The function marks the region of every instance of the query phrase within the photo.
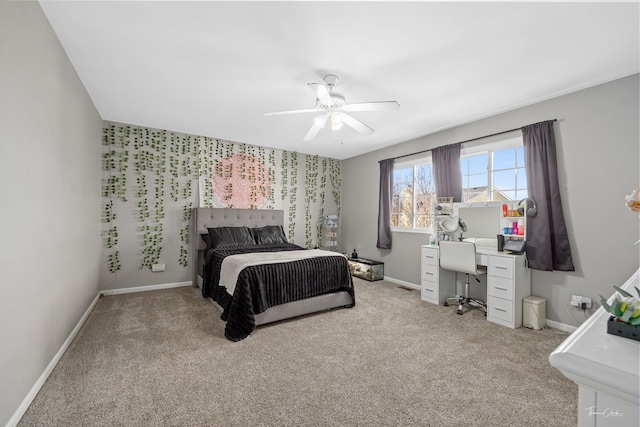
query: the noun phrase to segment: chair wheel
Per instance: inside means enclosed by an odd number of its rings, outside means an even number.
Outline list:
[[[443,304],[443,306],[448,307],[449,305],[449,304],[446,300]]]
[[[457,310],[457,312],[455,312],[459,315],[462,315],[463,314],[462,310]]]

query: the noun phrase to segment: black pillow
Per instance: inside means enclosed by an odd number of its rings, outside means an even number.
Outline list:
[[[283,229],[281,225],[274,225],[272,226],[266,226],[258,228],[252,228],[251,231],[255,240],[255,244],[273,244],[288,243]]]
[[[253,237],[248,227],[219,227],[215,228],[208,228],[211,242],[211,248],[219,248],[240,246],[255,245]]]
[[[201,238],[202,238],[206,245],[206,249],[210,249],[211,247],[211,239],[210,234],[206,233],[207,234],[201,234]]]

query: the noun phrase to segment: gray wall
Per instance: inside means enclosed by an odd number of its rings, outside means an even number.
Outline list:
[[[37,2],[0,2],[0,128],[3,132],[0,147],[0,268],[1,274],[0,301],[0,426],[8,422],[97,295],[101,256],[100,224],[100,158],[102,121]]]
[[[360,255],[385,262],[385,276],[414,284],[420,284],[419,246],[428,242],[428,234],[393,233],[393,250],[376,249],[379,160],[453,143],[549,119],[559,119],[555,125],[561,192],[576,272],[545,272],[532,270],[532,294],[547,299],[547,319],[576,327],[586,319],[583,313],[567,304],[573,294],[584,295],[598,302],[600,293],[607,297],[613,293],[612,284],[621,284],[638,268],[639,250],[633,244],[639,237],[639,217],[624,205],[624,196],[638,187],[639,173],[639,76],[634,75],[465,125],[343,161],[342,244],[351,251],[355,247]]]

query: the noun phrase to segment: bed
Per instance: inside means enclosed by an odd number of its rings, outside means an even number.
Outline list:
[[[305,249],[286,241],[283,230],[284,210],[219,208],[194,208],[192,214],[192,230],[193,286],[201,289],[204,297],[212,301],[221,313],[221,318],[226,321],[225,338],[237,342],[250,335],[257,326],[307,314],[340,307],[352,308],[355,304],[355,294],[347,260],[344,255],[334,252]]]

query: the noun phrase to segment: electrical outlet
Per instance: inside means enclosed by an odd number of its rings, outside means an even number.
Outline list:
[[[166,270],[166,267],[165,263],[159,263],[157,264],[153,264],[152,267],[152,271],[155,272],[161,272]]]
[[[571,304],[571,305],[585,309],[591,307],[592,302],[590,298],[588,297],[576,295],[572,295]]]

